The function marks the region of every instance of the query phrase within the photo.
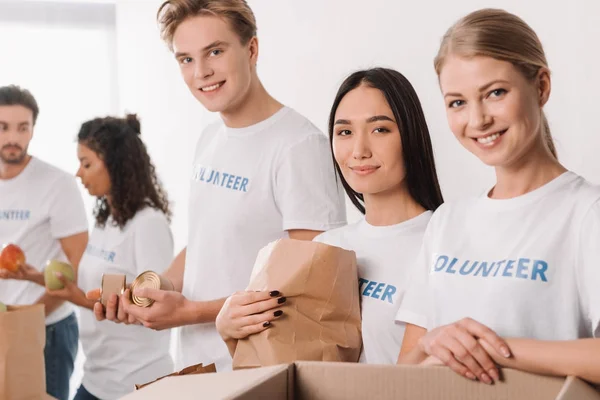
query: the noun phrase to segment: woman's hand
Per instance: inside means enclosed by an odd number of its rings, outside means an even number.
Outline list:
[[[510,352],[507,343],[489,328],[482,324],[469,318],[465,318],[457,322],[434,329],[426,333],[419,341],[418,347],[428,355],[434,357],[459,374],[473,380],[477,378],[486,383],[490,384],[499,379],[499,373],[495,363],[492,358],[480,343],[479,339],[483,339],[493,347],[497,352],[505,357],[510,357]]]
[[[87,299],[83,290],[78,287],[76,283],[66,278],[63,274],[59,272],[55,272],[56,277],[63,283],[64,287],[61,289],[54,290],[46,289],[46,292],[51,296],[65,300],[79,306],[92,309],[93,305],[93,302],[91,302]]]
[[[283,310],[275,310],[286,302],[286,298],[281,296],[280,292],[276,290],[268,292],[267,291],[251,292],[236,292],[226,300],[216,319],[216,327],[223,340],[227,341],[233,339],[242,339],[253,334],[263,331],[271,325],[271,321],[275,320],[283,315]]]

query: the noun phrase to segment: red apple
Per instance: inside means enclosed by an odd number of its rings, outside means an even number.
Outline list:
[[[25,263],[25,255],[22,249],[16,245],[12,244],[5,245],[0,253],[0,268],[15,272]]]

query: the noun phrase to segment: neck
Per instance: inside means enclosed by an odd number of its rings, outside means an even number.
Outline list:
[[[495,186],[489,194],[489,197],[496,199],[506,199],[520,196],[532,191],[546,184],[567,171],[549,151],[543,146],[537,146],[537,148],[519,160],[509,166],[496,167],[496,177],[497,181]]]
[[[220,114],[226,126],[232,128],[242,128],[250,126],[265,120],[274,114],[284,106],[273,98],[266,90],[256,75],[254,75],[251,86],[248,91],[231,109],[221,112]]]
[[[366,210],[365,215],[366,221],[370,224],[376,226],[386,226],[398,224],[413,218],[423,213],[427,210],[414,200],[406,188],[403,186],[392,190],[381,193],[364,195],[364,201]]]
[[[13,164],[7,163],[0,161],[0,179],[5,180],[12,179],[19,175],[23,171],[30,161],[32,157],[28,154],[21,163],[17,164]]]

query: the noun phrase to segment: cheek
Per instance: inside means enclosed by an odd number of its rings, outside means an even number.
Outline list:
[[[461,137],[468,122],[466,118],[467,113],[466,110],[459,112],[454,111],[450,109],[447,113],[447,119],[448,125],[453,134],[458,138]]]
[[[346,164],[346,160],[351,152],[351,147],[348,140],[338,140],[334,139],[332,143],[334,159],[339,166],[343,168]]]

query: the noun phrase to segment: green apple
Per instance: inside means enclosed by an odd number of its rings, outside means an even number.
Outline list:
[[[46,265],[44,272],[45,284],[47,289],[52,290],[56,290],[63,289],[64,285],[55,274],[56,272],[60,272],[64,277],[71,281],[74,281],[75,273],[73,267],[69,264],[55,260],[49,260]]]
[[[5,312],[7,311],[7,307],[4,303],[0,302],[0,313]]]

